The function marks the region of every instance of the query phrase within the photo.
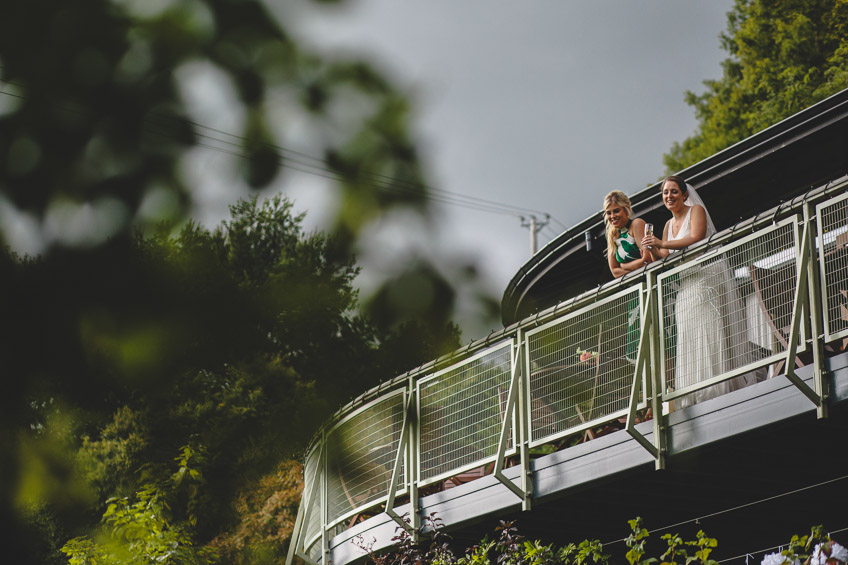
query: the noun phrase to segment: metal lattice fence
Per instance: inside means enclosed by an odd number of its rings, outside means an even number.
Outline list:
[[[321,465],[321,444],[313,448],[306,459],[304,466],[304,494],[302,503],[305,507],[306,514],[304,517],[303,538],[308,546],[321,541],[322,517],[323,508],[321,498],[320,486],[323,476]]]
[[[510,385],[512,362],[512,340],[494,347],[419,382],[418,391],[419,413],[419,485],[427,484],[485,464],[496,457],[499,439]]]
[[[848,337],[848,194],[844,194],[839,197],[832,199],[817,206],[817,223],[819,227],[819,242],[820,268],[823,296],[823,304],[826,341]]]
[[[788,346],[797,273],[798,235],[797,218],[792,218],[707,253],[658,277],[661,313],[662,366],[666,379],[665,399],[676,399],[677,408],[694,404],[749,385],[783,370],[782,358]]]
[[[396,455],[400,443],[403,424],[404,391],[397,391],[362,408],[341,422],[328,433],[326,446],[328,463],[327,482],[328,525],[332,525],[387,498]],[[401,467],[399,485],[405,484],[405,466]]]
[[[323,561],[322,556],[322,548],[321,543],[317,542],[308,548],[307,554],[313,562],[320,563]]]
[[[642,305],[642,286],[638,285],[582,308],[527,333],[527,352],[529,383],[529,404],[531,445],[535,445],[588,427],[624,414],[628,407],[639,341]]]

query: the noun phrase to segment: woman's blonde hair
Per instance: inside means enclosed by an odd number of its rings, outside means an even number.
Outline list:
[[[620,191],[614,190],[607,194],[604,199],[603,208],[604,212],[603,216],[606,227],[607,249],[607,254],[614,254],[617,248],[616,241],[620,231],[612,225],[606,213],[606,209],[611,205],[619,206],[626,210],[628,219],[632,219],[633,215],[631,202],[627,195]]]

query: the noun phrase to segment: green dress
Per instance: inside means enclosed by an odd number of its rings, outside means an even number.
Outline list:
[[[630,220],[625,228],[619,231],[619,234],[615,241],[616,247],[615,257],[618,263],[625,263],[641,258],[641,251],[636,242],[634,236],[628,231],[633,220]]]
[[[635,361],[637,355],[640,329],[640,316],[638,300],[634,300],[629,302],[627,306],[628,312],[626,347],[625,357],[631,361]],[[633,235],[629,230],[632,220],[631,218],[626,227],[618,232],[619,234],[615,241],[616,245],[615,259],[619,263],[623,263],[635,260],[641,258],[641,251],[637,244]]]

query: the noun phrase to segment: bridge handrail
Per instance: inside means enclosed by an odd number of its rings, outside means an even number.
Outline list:
[[[418,490],[449,480],[456,484],[491,472],[504,481],[495,465],[510,456],[522,469],[521,485],[506,485],[530,507],[529,450],[547,444],[590,440],[600,424],[625,420],[632,435],[634,414],[655,416],[655,432],[662,430],[661,405],[684,404],[714,390],[729,390],[777,374],[781,362],[791,379],[798,352],[812,346],[817,365],[821,344],[848,339],[848,245],[848,177],[844,177],[713,235],[710,239],[641,270],[560,303],[463,348],[371,389],[339,411],[316,435],[307,452],[305,489],[288,561],[294,553],[309,563],[326,562],[331,534],[405,495],[412,501],[411,529],[417,527]],[[685,341],[685,310],[697,313],[704,291],[722,326],[716,335],[737,337],[743,348],[724,341],[722,364],[705,379],[688,381],[679,367],[694,360],[678,342]],[[654,433],[654,444],[637,437],[663,465],[662,433]],[[804,391],[819,407],[820,415],[826,408],[820,382],[818,391]],[[690,295],[694,305],[683,306]],[[749,316],[743,331],[742,316]]]

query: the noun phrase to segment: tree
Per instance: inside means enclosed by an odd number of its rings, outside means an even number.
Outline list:
[[[282,461],[299,454],[314,431],[342,402],[379,382],[459,347],[456,326],[430,327],[414,322],[380,328],[359,312],[353,280],[359,270],[331,235],[304,233],[290,202],[279,196],[260,204],[255,197],[231,206],[231,219],[212,232],[190,222],[175,235],[166,225],[149,237],[139,236],[119,254],[87,264],[91,272],[77,273],[76,253],[65,261],[10,258],[12,289],[24,297],[34,287],[57,299],[23,301],[19,315],[27,319],[5,346],[19,350],[11,369],[22,376],[37,371],[62,378],[41,378],[27,411],[19,414],[21,426],[45,432],[25,435],[26,445],[60,445],[55,453],[80,484],[88,485],[86,509],[112,498],[126,500],[129,509],[148,500],[131,501],[152,482],[161,485],[168,481],[167,467],[176,452],[186,448],[205,455],[192,463],[204,480],[192,497],[194,520],[179,526],[180,543],[193,551],[217,537],[218,549],[232,552],[244,538],[277,550],[285,541],[285,518],[269,532],[256,529],[262,522],[251,517],[261,503],[262,512],[288,512],[272,502],[284,494],[270,492]],[[45,506],[36,518],[71,537],[93,525],[94,513],[67,521],[60,510]],[[49,493],[35,491],[25,505],[28,509],[51,499]],[[68,422],[65,435],[48,444],[63,413]],[[54,350],[61,345],[65,349],[60,359],[38,357],[40,348]],[[64,299],[83,286],[77,278],[85,280],[83,297]]]
[[[259,0],[175,0],[152,3],[139,0],[0,2],[0,287],[0,353],[3,390],[0,401],[0,485],[0,522],[8,524],[4,558],[19,563],[44,559],[43,531],[55,538],[91,522],[94,499],[138,493],[137,464],[167,461],[180,446],[204,447],[208,455],[203,469],[207,494],[197,527],[200,537],[212,538],[229,518],[223,508],[251,470],[259,476],[280,462],[269,455],[272,444],[278,455],[293,450],[338,403],[388,375],[378,367],[411,367],[424,360],[381,353],[377,344],[405,331],[389,322],[382,330],[354,312],[358,297],[350,284],[355,274],[351,251],[361,228],[398,205],[426,214],[421,167],[407,129],[408,105],[391,83],[362,60],[329,59],[303,49],[286,30],[289,20],[276,21]],[[291,123],[306,124],[310,148],[337,182],[339,212],[332,235],[303,235],[287,203],[278,200],[267,209],[247,202],[223,230],[214,233],[190,223],[174,238],[173,228],[186,220],[196,190],[180,169],[190,151],[206,143],[211,131],[196,120],[185,94],[197,69],[217,75],[236,93],[230,109],[241,117],[231,149],[242,162],[240,184],[251,189],[268,187],[290,166],[277,140],[286,138],[286,127],[270,127],[272,109],[284,106]],[[39,257],[21,257],[10,247],[20,241],[15,226],[22,226],[41,251]],[[447,330],[451,303],[429,304]],[[260,238],[250,222],[277,217],[288,223],[264,226]],[[75,488],[84,476],[92,489]]]
[[[302,468],[300,463],[292,460],[282,462],[274,471],[249,484],[239,493],[234,502],[235,508],[238,514],[238,524],[234,527],[215,538],[210,545],[218,551],[224,562],[233,564],[252,563],[278,563],[286,553],[295,522],[303,486]]]
[[[675,143],[663,159],[668,173],[679,171],[835,93],[848,87],[848,2],[841,0],[738,0],[728,15],[727,31],[720,35],[722,48],[730,55],[724,62],[722,79],[704,81],[707,91],[699,95],[687,90],[685,101],[695,109],[698,125],[695,134],[680,143]]]
[[[199,486],[203,483],[203,475],[193,466],[201,455],[185,446],[177,458],[178,470],[167,478],[148,478],[133,497],[117,497],[109,499],[107,508],[102,516],[103,528],[95,538],[81,536],[68,541],[61,549],[68,556],[70,565],[112,565],[125,564],[138,565],[159,564],[182,565],[203,565],[215,562],[215,554],[210,548],[197,548],[193,542],[191,528],[197,519],[195,500]]]
[[[271,107],[284,105],[294,120],[306,120],[312,126],[316,157],[324,157],[350,206],[343,207],[338,224],[348,236],[384,209],[401,202],[421,203],[424,191],[416,153],[406,130],[407,105],[390,83],[362,61],[329,60],[303,50],[258,0],[165,1],[152,5],[145,1],[82,0],[71,6],[59,0],[33,0],[29,2],[5,2],[0,8],[0,77],[4,84],[4,108],[0,121],[0,205],[8,212],[18,211],[28,214],[47,245],[99,245],[115,235],[130,233],[136,225],[152,225],[164,218],[180,218],[190,208],[192,189],[177,169],[187,150],[207,142],[212,131],[194,120],[185,94],[189,77],[200,67],[220,74],[236,93],[235,106],[243,115],[233,151],[244,158],[243,182],[252,188],[268,186],[289,164],[273,141],[282,133],[269,127]],[[392,178],[407,190],[381,190],[373,174]],[[90,222],[68,228],[60,218],[88,218]]]

